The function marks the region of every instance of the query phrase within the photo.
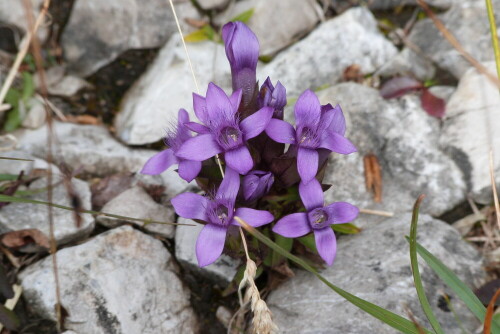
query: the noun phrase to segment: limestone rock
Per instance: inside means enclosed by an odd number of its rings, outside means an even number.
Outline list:
[[[136,186],[125,191],[110,201],[102,208],[102,212],[123,216],[148,220],[149,219],[162,222],[175,222],[175,214],[172,208],[168,208],[155,202],[146,192],[142,187]],[[168,238],[173,238],[175,229],[174,225],[152,224],[145,225],[144,229],[149,232]],[[116,218],[104,216],[97,216],[97,222],[109,228],[118,226],[125,222],[143,226],[142,222],[131,220],[124,220]]]
[[[405,214],[368,227],[359,234],[339,238],[336,259],[332,267],[327,268],[321,272],[330,282],[353,294],[407,318],[406,306],[410,309],[419,323],[429,328],[420,306],[415,289],[410,267],[409,248],[404,236],[409,234],[411,214]],[[290,334],[363,333],[374,333],[381,334],[398,332],[357,308],[338,295],[310,273],[299,270],[296,275],[272,292],[267,301],[281,332]],[[450,269],[470,287],[478,287],[486,277],[481,265],[482,260],[480,254],[470,245],[465,242],[454,228],[445,223],[425,215],[420,215],[418,235],[419,242],[437,258],[443,260]],[[438,307],[438,300],[443,292],[451,295],[451,302],[467,331],[472,333],[480,324],[470,312],[422,260],[419,265],[426,294],[433,310],[446,333],[462,333],[452,313]]]
[[[78,333],[93,333],[97,334],[154,333],[197,333],[197,321],[189,303],[189,293],[179,279],[171,256],[161,242],[126,225],[104,233],[83,244],[58,251],[59,276],[61,291],[61,302],[69,314],[64,323],[65,327]],[[23,296],[36,314],[44,318],[54,320],[55,290],[51,259],[47,258],[30,266],[19,274],[23,290]]]
[[[48,218],[48,210],[47,206],[39,204],[23,203],[12,203],[0,209],[0,229],[2,233],[24,229],[38,229],[48,236],[50,230]],[[80,214],[81,219],[80,228],[76,226],[77,222],[72,211],[55,208],[52,210],[55,230],[55,236],[56,242],[60,245],[80,240],[88,236],[92,231],[95,225],[93,217],[89,214]],[[68,194],[67,189],[60,178],[54,176],[53,185],[52,202],[61,205],[71,207],[72,199]],[[77,194],[82,208],[87,210],[91,210],[91,195],[89,187],[87,183],[81,180],[73,179],[71,183],[74,193]],[[48,202],[46,187],[47,187],[47,178],[42,178],[32,182],[29,189],[36,193],[28,197],[29,199]],[[41,192],[36,192],[36,190],[41,190]]]
[[[334,84],[340,80],[346,67],[355,64],[359,65],[363,74],[374,72],[396,55],[397,50],[393,44],[387,40],[377,28],[377,23],[373,15],[365,8],[352,8],[341,15],[321,24],[305,38],[282,52],[272,61],[267,66],[263,66],[258,72],[261,82],[269,75],[273,82],[280,80],[286,88],[288,97],[297,96],[304,90],[309,88],[314,89],[326,85]]]

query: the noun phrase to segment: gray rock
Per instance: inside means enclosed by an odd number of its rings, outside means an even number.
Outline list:
[[[228,4],[230,0],[197,0],[198,4],[204,9],[206,10],[222,8],[228,5]]]
[[[63,326],[78,333],[93,333],[97,334],[114,333],[197,333],[197,321],[189,303],[189,293],[177,276],[177,272],[172,257],[160,241],[126,226],[106,232],[83,244],[57,251],[62,304],[69,313]],[[47,258],[25,269],[19,276],[23,289],[24,297],[32,309],[42,318],[54,320],[55,289],[51,258]]]
[[[248,23],[249,26],[257,36],[259,40],[261,55],[271,55],[289,45],[296,40],[311,31],[323,16],[321,9],[314,0],[290,0],[286,1],[278,0],[255,0],[254,13]],[[279,19],[276,19],[276,13],[286,13],[286,15],[281,15]]]
[[[179,217],[177,222],[184,224],[192,224],[196,226],[188,226],[182,225],[176,226],[175,240],[176,242],[175,251],[176,257],[180,264],[187,269],[217,283],[218,285],[223,286],[229,284],[235,275],[240,262],[224,254],[216,261],[212,264],[202,268],[199,267],[197,262],[195,249],[197,237],[203,226],[189,219]]]
[[[435,67],[430,60],[413,52],[409,49],[405,48],[380,68],[374,75],[386,77],[399,76],[413,76],[422,81],[428,80],[433,78],[436,71]]]
[[[465,50],[479,61],[494,60],[494,55],[492,47],[486,8],[484,1],[472,0],[474,1],[455,2],[451,9],[444,13],[438,16],[446,27],[454,36]],[[448,71],[459,79],[471,66],[449,42],[445,39],[430,19],[425,19],[417,22],[408,38],[410,42],[414,44],[418,47],[441,68]],[[500,1],[496,0],[493,3],[496,13],[500,11]]]
[[[38,229],[48,237],[50,229],[48,218],[48,210],[47,206],[39,204],[23,203],[12,203],[0,209],[0,229],[2,233],[24,229]],[[77,222],[72,211],[55,208],[52,210],[55,230],[55,237],[57,244],[61,245],[83,239],[91,233],[95,225],[93,217],[89,214],[81,214],[80,228],[76,226]],[[53,185],[52,202],[57,204],[71,207],[72,199],[68,194],[67,189],[60,178],[54,176]],[[79,197],[82,209],[91,210],[91,195],[88,183],[74,178],[71,183],[74,191]],[[47,178],[42,178],[31,183],[29,189],[36,193],[28,197],[29,199],[48,202],[48,195],[46,190],[47,184]],[[37,193],[36,189],[42,191]]]
[[[157,0],[143,1],[133,0],[121,1],[77,0],[73,7],[69,21],[64,30],[61,42],[65,58],[69,65],[69,70],[81,76],[88,76],[103,66],[111,62],[125,50],[136,48],[153,48],[162,46],[172,34],[177,34],[177,29],[168,0]],[[187,17],[198,18],[198,13],[188,0],[181,3],[177,2],[175,6],[180,22],[186,28],[183,19]],[[189,32],[188,28],[183,32]]]
[[[121,172],[138,172],[147,160],[157,152],[152,150],[138,149],[131,149],[116,141],[109,133],[107,129],[101,126],[75,124],[54,122],[54,130],[58,141],[53,151],[54,155],[54,161],[58,164],[63,162],[80,172],[94,176],[104,176]],[[47,125],[35,130],[22,130],[15,133],[19,140],[18,148],[40,158],[45,158],[47,153],[46,145]],[[188,184],[178,176],[176,172],[171,169],[161,175],[168,195],[172,196],[184,190]]]
[[[63,66],[55,66],[48,69],[45,74],[45,82],[47,90],[50,95],[53,95],[65,97],[71,97],[83,88],[87,88],[92,86],[88,82],[76,76],[70,75],[66,75],[66,68]],[[34,80],[37,87],[39,88],[41,87],[41,83],[38,75],[36,75]]]
[[[2,159],[0,165],[0,174],[5,174],[18,175],[22,170],[26,175],[30,174],[33,168],[35,158],[31,155],[25,152],[19,151],[9,151],[7,152],[2,152],[2,157],[19,159],[32,160],[33,161],[15,160],[6,160]]]
[[[346,67],[355,64],[360,65],[362,73],[372,73],[396,55],[397,49],[379,31],[374,17],[366,8],[354,8],[337,17],[323,23],[305,38],[282,52],[269,64],[261,68],[259,75],[262,81],[269,75],[273,81],[280,80],[286,88],[288,96],[298,96],[303,90],[336,83],[340,80]]]
[[[378,224],[369,226],[358,235],[341,237],[338,241],[337,256],[333,265],[320,273],[332,283],[361,298],[408,318],[406,308],[412,311],[419,323],[429,328],[418,301],[410,268],[409,247],[404,236],[409,234],[411,214],[404,214]],[[331,290],[323,283],[307,272],[299,270],[296,275],[271,293],[267,301],[282,333],[320,334],[333,333],[397,333],[395,330],[357,308]],[[419,242],[438,258],[444,261],[448,267],[469,286],[478,287],[486,277],[482,267],[480,254],[470,245],[463,241],[455,229],[447,224],[426,215],[420,215],[419,224]],[[437,306],[439,297],[444,292],[452,296],[451,302],[467,332],[472,333],[480,324],[471,313],[431,270],[420,260],[420,269],[426,294],[433,310],[446,333],[462,333],[452,313],[444,311]]]
[[[2,0],[0,3],[0,21],[14,26],[20,29],[24,32],[27,32],[29,29],[29,22],[27,19],[25,8],[22,1],[14,0]],[[38,15],[43,4],[44,0],[30,0],[32,8],[32,14],[35,21]],[[43,42],[47,38],[48,34],[48,25],[41,24],[37,31],[37,37]]]
[[[31,98],[29,104],[30,108],[26,116],[21,123],[24,128],[36,129],[40,127],[45,123],[46,119],[46,112],[43,103],[36,98]]]
[[[437,86],[433,86],[429,88],[429,91],[434,95],[448,102],[449,100],[456,90],[456,87],[452,86],[438,85]]]
[[[471,192],[474,199],[480,203],[489,204],[492,200],[492,195],[489,165],[489,151],[493,150],[495,176],[497,185],[500,186],[500,135],[498,131],[500,124],[500,98],[498,94],[498,88],[483,75],[478,73],[475,69],[470,69],[461,79],[456,91],[450,99],[446,107],[446,113],[441,141],[447,151],[461,169],[467,184],[467,190]],[[495,74],[495,63],[491,62],[486,65],[491,72]]]
[[[408,211],[417,197],[422,193],[428,196],[428,204],[422,209],[433,215],[439,215],[451,209],[465,199],[466,188],[464,179],[460,170],[446,153],[439,148],[440,125],[438,120],[430,116],[421,108],[419,99],[415,96],[407,96],[393,100],[384,100],[377,90],[353,83],[344,83],[318,92],[321,102],[341,105],[347,120],[347,137],[358,147],[358,152],[350,156],[331,154],[331,162],[325,174],[325,182],[334,185],[327,193],[328,200],[343,201],[350,201],[359,207],[404,212]],[[376,155],[381,165],[383,191],[381,204],[374,204],[372,195],[365,188],[363,158],[368,152]]]
[[[217,25],[222,26],[234,18],[243,13],[249,10],[254,9],[258,0],[240,0],[238,1],[230,1],[227,7],[224,11],[213,17],[214,23]]]
[[[338,12],[342,12],[346,10],[351,7],[359,5],[367,5],[370,9],[377,10],[387,10],[403,6],[417,6],[417,0],[331,0],[332,6]],[[425,2],[434,7],[442,9],[446,9],[450,7],[459,1],[453,0],[429,0]]]
[[[184,108],[194,115],[192,111],[192,94],[196,89],[193,79],[180,38],[176,35],[161,49],[155,61],[127,93],[114,123],[119,137],[123,141],[128,144],[137,145],[155,142],[162,138],[170,124],[176,124],[178,109]],[[231,85],[230,70],[223,46],[209,41],[187,45],[196,76],[200,93],[205,96],[207,84],[212,81],[223,88],[230,89]]]
[[[172,208],[168,208],[155,202],[142,187],[136,186],[125,191],[110,201],[103,207],[101,211],[106,213],[123,216],[142,219],[149,219],[164,222],[175,222],[175,214]],[[143,228],[147,231],[167,238],[173,238],[175,229],[174,225],[153,224],[148,224]],[[131,223],[142,227],[143,223],[132,220],[125,220],[104,216],[97,216],[97,222],[109,228],[113,228],[124,223]]]

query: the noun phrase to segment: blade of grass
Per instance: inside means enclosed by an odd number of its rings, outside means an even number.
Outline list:
[[[96,215],[103,215],[109,217],[125,220],[128,220],[141,222],[146,225],[154,223],[154,224],[177,225],[194,226],[196,225],[190,224],[177,223],[167,222],[162,222],[153,220],[136,218],[118,215],[96,211],[88,210],[79,210],[78,213],[84,213]],[[61,209],[72,211],[74,211],[74,208],[66,206],[48,202],[35,200],[24,198],[0,194],[0,202],[21,203],[27,203],[40,205],[44,205]]]
[[[418,330],[412,322],[402,317],[383,308],[362,299],[338,287],[331,283],[311,266],[301,259],[293,255],[274,243],[273,241],[249,225],[239,217],[234,217],[246,230],[260,241],[275,251],[279,253],[303,268],[313,274],[331,289],[351,303],[359,308],[390,326],[404,333],[411,334],[419,334]],[[431,331],[425,330],[426,334],[432,333]]]
[[[488,16],[490,27],[491,36],[492,40],[492,44],[495,56],[496,65],[497,69],[497,76],[500,77],[500,49],[498,41],[498,37],[497,32],[493,6],[491,0],[486,0],[486,5]]]
[[[415,286],[417,293],[422,309],[434,330],[438,334],[444,334],[438,321],[434,314],[426,296],[420,275],[417,257],[416,243],[419,208],[421,203],[425,197],[425,195],[420,195],[416,201],[414,205],[412,218],[410,230],[410,255],[411,265],[414,281]]]
[[[483,334],[490,334],[492,325],[494,325],[493,318],[495,302],[500,295],[500,289],[498,289],[495,294],[492,298],[489,303],[484,321],[484,323]]]
[[[486,310],[484,306],[481,302],[468,286],[464,283],[447,267],[444,264],[417,242],[416,244],[417,248],[417,252],[424,260],[446,284],[449,288],[453,290],[456,294],[466,305],[469,309],[481,322],[484,321]],[[494,322],[493,327],[494,333],[500,333],[500,326]]]

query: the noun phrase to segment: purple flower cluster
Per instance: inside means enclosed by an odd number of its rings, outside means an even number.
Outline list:
[[[284,109],[287,103],[286,88],[278,81],[274,86],[268,77],[260,88],[256,79],[256,70],[259,53],[259,43],[253,32],[242,22],[230,22],[223,27],[222,32],[227,57],[231,66],[233,93],[229,96],[219,87],[213,83],[209,84],[205,97],[193,93],[193,109],[199,122],[192,122],[184,109],[179,110],[177,126],[165,138],[167,149],[155,155],[145,165],[142,174],[159,174],[177,163],[180,177],[189,182],[196,178],[198,185],[210,195],[204,196],[192,193],[182,193],[171,200],[177,214],[182,217],[196,220],[205,225],[197,239],[196,250],[199,265],[203,267],[214,262],[223,252],[226,236],[231,229],[240,225],[234,218],[239,217],[255,228],[277,221],[272,228],[273,232],[289,238],[297,238],[313,231],[318,252],[327,264],[332,265],[336,252],[336,237],[330,225],[350,222],[357,217],[358,209],[349,203],[340,202],[324,205],[322,185],[318,179],[319,171],[325,167],[330,152],[345,154],[356,152],[356,148],[345,136],[345,120],[340,106],[322,105],[313,91],[307,89],[298,99],[294,107],[295,127],[284,120]],[[289,205],[273,207],[266,198],[279,198],[283,194],[297,187],[305,212],[290,213]],[[224,178],[219,178],[217,162],[220,158],[225,166]]]

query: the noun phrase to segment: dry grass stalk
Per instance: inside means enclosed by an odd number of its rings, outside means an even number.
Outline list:
[[[489,165],[490,171],[491,183],[494,201],[496,216],[497,225],[500,230],[500,205],[498,200],[498,196],[496,188],[496,184],[494,171],[493,156],[493,152],[490,148],[489,157]]]
[[[277,325],[272,321],[272,314],[266,303],[261,297],[254,280],[257,272],[257,267],[254,261],[250,259],[246,242],[241,226],[240,228],[240,232],[247,260],[246,267],[243,278],[239,285],[238,292],[241,308],[247,307],[248,303],[253,313],[252,328],[252,332],[256,334],[268,334],[277,333],[278,329]],[[246,286],[246,291],[244,299],[241,296],[241,292]],[[237,216],[236,221],[242,221]]]

